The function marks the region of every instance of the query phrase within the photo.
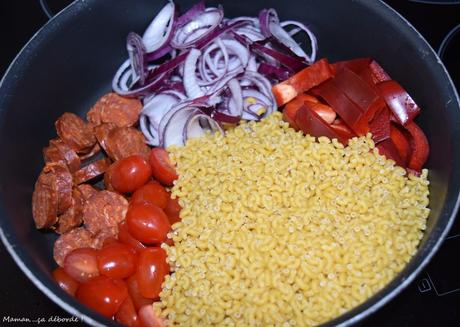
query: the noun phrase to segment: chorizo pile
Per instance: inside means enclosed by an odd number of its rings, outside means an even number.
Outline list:
[[[114,93],[110,93],[103,96],[88,112],[85,120],[73,113],[66,112],[59,117],[55,123],[57,137],[50,140],[48,145],[42,150],[45,164],[36,181],[32,197],[32,215],[37,229],[51,229],[60,235],[54,246],[54,260],[62,267],[65,256],[75,249],[85,247],[100,248],[108,237],[118,237],[118,223],[124,221],[128,206],[128,201],[123,195],[116,193],[109,184],[110,178],[108,172],[113,162],[134,154],[147,156],[150,150],[142,134],[136,127],[143,104],[139,100],[123,98]],[[95,184],[105,181],[105,190],[100,190]]]

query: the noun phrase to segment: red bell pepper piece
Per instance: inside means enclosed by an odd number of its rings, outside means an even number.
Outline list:
[[[336,74],[341,71],[345,67],[358,74],[365,69],[368,68],[372,60],[371,58],[357,58],[359,59],[355,59],[349,60],[336,62],[332,64],[331,65],[332,68],[334,72],[334,74]]]
[[[316,137],[324,136],[328,137],[332,139],[335,138],[339,140],[342,144],[347,144],[348,140],[342,133],[339,133],[335,130],[314,111],[304,104],[296,113],[296,123],[299,128],[306,134]]]
[[[273,86],[272,91],[279,106],[283,105],[295,98],[299,94],[305,92],[327,80],[333,76],[333,73],[327,59],[321,59],[287,79],[287,80]]]
[[[332,124],[336,118],[337,115],[335,111],[329,106],[319,102],[316,102],[304,101],[303,104],[316,113],[328,124]]]
[[[387,72],[374,60],[373,59],[369,65],[369,68],[372,73],[374,85],[380,82],[387,81],[391,80],[391,78]]]
[[[299,130],[299,128],[295,122],[295,117],[297,112],[303,104],[305,101],[314,102],[319,102],[317,98],[311,95],[305,94],[304,93],[299,95],[294,99],[289,102],[284,106],[283,113],[283,119],[290,124],[291,127],[297,130]]]
[[[334,79],[331,79],[312,89],[312,93],[321,98],[327,103],[356,134],[361,135],[365,135],[368,131],[368,127],[361,123],[363,116],[362,111],[342,92],[336,86]]]
[[[375,143],[378,143],[390,137],[390,113],[389,109],[385,106],[376,114],[369,124],[370,132],[372,133],[372,137]]]
[[[408,167],[407,166],[411,153],[411,147],[407,136],[397,125],[393,124],[391,124],[390,129],[390,137],[396,147],[401,158],[404,164],[404,167]]]
[[[380,154],[385,156],[388,160],[389,159],[393,160],[396,164],[397,165],[404,168],[406,167],[403,160],[402,160],[400,156],[397,148],[391,138],[390,138],[383,141],[376,145],[378,149]]]
[[[336,132],[337,133],[343,137],[343,138],[348,140],[356,136],[356,135],[340,118],[336,118],[334,122],[331,124],[331,128],[335,130]]]
[[[402,87],[400,84],[393,80],[388,80],[376,84],[380,94],[385,101],[388,106],[392,111],[394,115],[397,120],[401,125],[405,125],[411,122],[419,113],[420,109],[413,99],[410,96]]]
[[[414,122],[409,122],[405,127],[410,135],[409,140],[411,148],[411,155],[407,166],[411,169],[420,172],[423,166],[428,158],[429,152],[429,144],[427,139],[424,133],[420,127]]]

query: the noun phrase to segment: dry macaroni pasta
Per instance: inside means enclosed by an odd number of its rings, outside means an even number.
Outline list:
[[[169,149],[180,176],[173,188],[172,195],[180,198],[182,221],[173,226],[174,247],[165,246],[173,272],[165,281],[160,302],[155,304],[156,312],[167,318],[170,325],[196,326],[201,325],[246,326],[313,326],[329,320],[360,304],[386,285],[407,263],[415,252],[423,233],[429,212],[427,170],[420,177],[406,176],[404,170],[378,154],[370,137],[353,138],[345,148],[335,140],[305,136],[288,127],[278,112],[258,123],[244,123],[222,135],[211,135],[187,141],[186,146]]]

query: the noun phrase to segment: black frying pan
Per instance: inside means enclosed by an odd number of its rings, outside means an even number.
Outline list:
[[[125,37],[129,31],[142,32],[150,20],[163,5],[162,1],[144,0],[119,1],[99,0],[81,0],[74,3],[48,22],[22,50],[9,68],[0,84],[0,182],[0,237],[19,266],[38,288],[64,309],[93,325],[115,325],[115,323],[87,309],[59,288],[52,279],[50,272],[55,265],[52,256],[52,245],[57,235],[35,230],[31,214],[31,196],[35,180],[43,164],[41,150],[54,135],[53,122],[65,111],[75,112],[83,115],[99,96],[110,90],[110,83],[114,73],[126,56]],[[428,262],[439,247],[453,221],[458,207],[460,152],[460,106],[458,96],[447,72],[437,56],[420,34],[406,21],[382,2],[365,0],[285,1],[268,0],[262,1],[208,1],[209,5],[223,4],[227,16],[256,15],[262,7],[276,7],[281,18],[300,20],[311,26],[319,40],[320,56],[335,60],[368,56],[376,58],[390,74],[406,88],[423,110],[418,120],[428,136],[431,146],[431,153],[427,166],[430,170],[430,202],[431,212],[426,233],[416,254],[407,266],[386,288],[358,307],[326,325],[352,324],[375,311],[389,301],[413,280],[416,275]],[[185,9],[195,1],[177,1]]]

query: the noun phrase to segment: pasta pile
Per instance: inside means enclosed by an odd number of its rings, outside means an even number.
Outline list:
[[[217,134],[189,140],[185,146],[168,148],[180,175],[171,193],[180,199],[182,221],[173,225],[174,246],[165,246],[173,273],[164,282],[160,301],[153,305],[158,314],[166,318],[170,325],[192,326],[205,325],[240,326],[313,326],[334,318],[363,302],[385,286],[401,271],[415,253],[424,231],[428,214],[428,183],[426,170],[418,177],[405,175],[405,171],[379,154],[370,137],[353,138],[347,147],[334,140],[305,136],[291,129],[281,118],[281,113],[277,112],[258,123],[244,123],[222,135]]]

